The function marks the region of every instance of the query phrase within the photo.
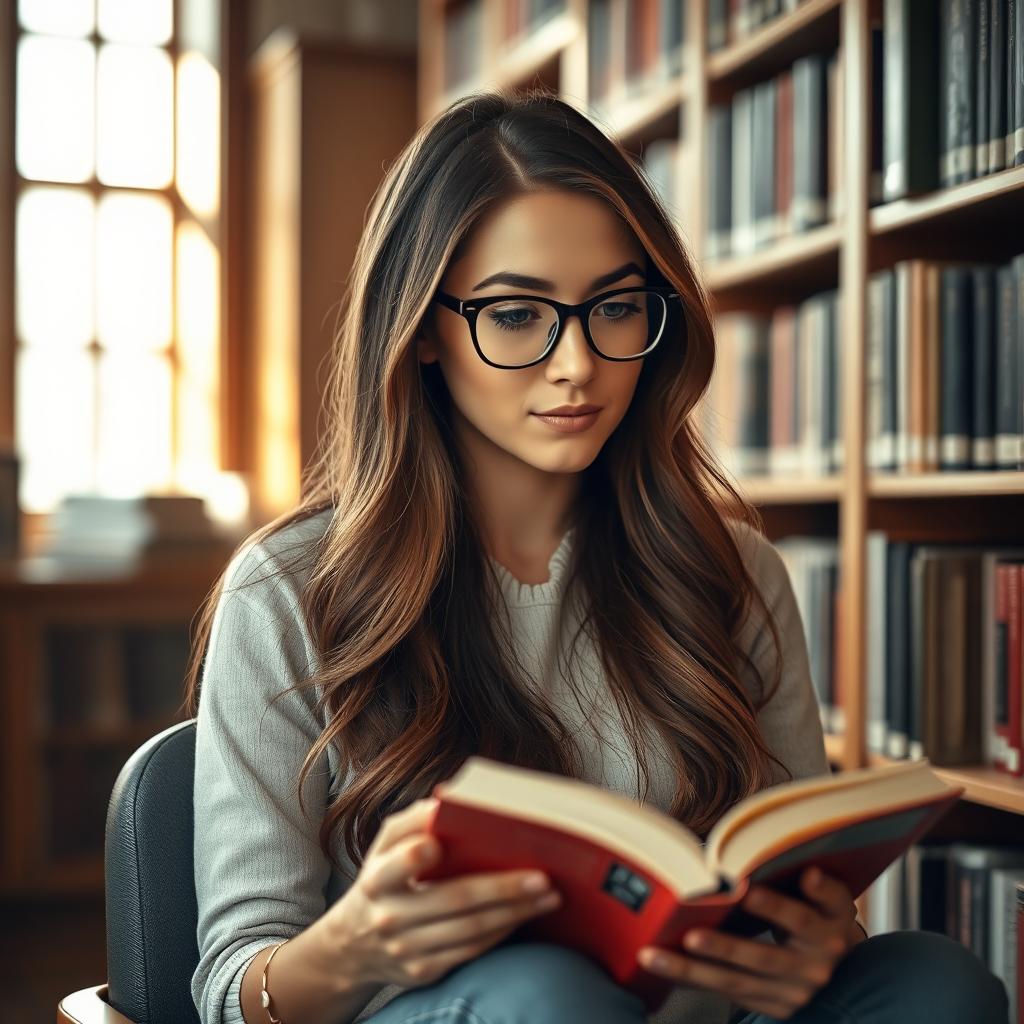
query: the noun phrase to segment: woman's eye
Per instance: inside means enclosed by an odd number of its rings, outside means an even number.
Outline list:
[[[514,307],[497,310],[487,310],[487,317],[499,328],[505,330],[514,330],[526,326],[530,320],[536,318],[535,312],[527,307]]]
[[[600,315],[612,320],[623,319],[632,314],[640,312],[639,307],[632,303],[620,302],[611,302],[602,304],[598,307]]]

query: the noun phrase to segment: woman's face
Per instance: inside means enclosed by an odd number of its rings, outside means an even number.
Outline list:
[[[426,364],[437,360],[452,398],[453,428],[466,450],[484,458],[496,447],[537,469],[551,473],[574,473],[587,468],[627,411],[644,361],[611,362],[589,349],[578,317],[563,323],[559,342],[543,363],[520,369],[502,369],[488,365],[477,355],[466,318],[435,302],[433,328],[418,338],[419,359]],[[449,264],[440,289],[462,300],[507,294],[534,294],[576,304],[603,290],[645,284],[646,254],[629,229],[601,200],[577,193],[548,191],[519,196],[494,209],[477,225],[459,258]],[[591,427],[576,433],[560,432],[534,414],[560,406],[587,403],[602,407]]]

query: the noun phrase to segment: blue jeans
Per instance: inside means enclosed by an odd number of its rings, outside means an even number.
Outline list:
[[[368,1018],[366,1024],[631,1024],[647,1024],[643,1001],[620,985],[592,959],[566,947],[544,941],[504,942],[461,964],[436,981],[405,991]],[[935,932],[910,930],[875,934],[852,948],[836,967],[828,984],[787,1020],[795,1024],[1008,1024],[1009,1007],[1005,986],[970,950],[951,938]],[[733,1018],[743,1024],[775,1024],[776,1019],[756,1012]]]

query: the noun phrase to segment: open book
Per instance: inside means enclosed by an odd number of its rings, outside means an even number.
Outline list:
[[[771,925],[738,906],[751,884],[764,884],[795,898],[806,899],[799,882],[805,868],[813,864],[844,882],[855,899],[958,800],[965,788],[948,785],[933,772],[927,759],[806,778],[766,788],[736,804],[716,822],[704,846],[688,828],[657,808],[587,782],[471,755],[450,779],[433,787],[439,804],[427,830],[442,842],[440,862],[418,873],[419,882],[478,872],[540,867],[563,897],[560,907],[527,921],[509,939],[534,939],[568,944],[594,957],[621,983],[643,998],[652,1013],[663,1003],[672,983],[647,971],[636,961],[636,952],[645,945],[677,946],[690,928],[706,925],[749,937],[765,931]]]

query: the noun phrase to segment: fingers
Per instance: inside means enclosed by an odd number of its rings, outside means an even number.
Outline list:
[[[717,992],[751,1010],[784,1019],[811,999],[820,986],[815,983],[775,979],[713,962],[690,957],[657,946],[655,960],[644,956],[645,950],[641,950],[639,958],[642,965],[653,973],[681,984],[691,985]]]
[[[831,887],[825,897],[827,911],[822,909],[823,904],[811,904],[785,896],[765,886],[758,885],[752,887],[741,904],[753,914],[783,928],[793,941],[807,948],[825,948],[830,954],[839,955],[843,948],[834,948],[843,942],[841,935],[837,937],[836,917],[852,918],[850,911],[840,913],[839,901]],[[814,898],[818,899],[818,889],[814,890]]]
[[[372,856],[368,853],[359,882],[368,896],[373,897],[409,890],[416,874],[432,863],[438,854],[439,845],[436,839],[419,831],[402,836]]]
[[[426,829],[438,805],[438,799],[434,797],[426,797],[413,802],[401,810],[388,815],[384,820],[369,847],[367,853],[367,860],[371,854],[388,850],[406,836]]]
[[[808,897],[816,903],[824,915],[851,922],[856,916],[856,907],[851,893],[843,882],[815,868],[810,868],[802,875],[802,886]]]

